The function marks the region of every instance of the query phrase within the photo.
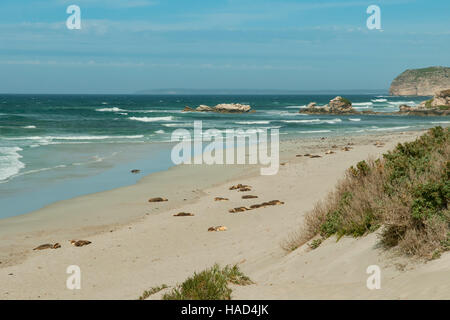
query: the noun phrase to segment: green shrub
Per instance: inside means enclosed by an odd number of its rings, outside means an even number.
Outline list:
[[[252,283],[251,280],[240,271],[236,264],[232,267],[228,266],[222,269],[216,264],[211,268],[195,274],[181,284],[174,288],[170,293],[166,293],[163,297],[163,300],[230,300],[232,291],[228,286],[229,283],[240,285],[247,285]]]
[[[402,253],[431,258],[437,252],[447,250],[450,246],[450,212],[448,206],[450,195],[450,128],[434,127],[414,141],[409,143],[398,144],[396,148],[375,161],[361,161],[354,167],[349,168],[347,177],[339,182],[335,190],[328,196],[327,200],[314,208],[306,217],[306,223],[298,239],[298,246],[308,241],[318,234],[325,238],[335,235],[339,238],[344,235],[358,237],[374,231],[383,226],[383,230],[380,234],[382,244],[388,248],[397,247]]]

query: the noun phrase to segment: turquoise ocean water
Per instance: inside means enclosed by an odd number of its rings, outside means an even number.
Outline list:
[[[280,138],[367,134],[381,132],[422,129],[438,125],[448,125],[450,119],[441,117],[423,117],[380,115],[349,116],[319,115],[301,115],[298,111],[312,101],[324,106],[334,95],[287,95],[199,96],[107,95],[0,95],[0,218],[26,213],[56,201],[135,183],[143,175],[131,175],[130,170],[136,168],[141,169],[143,174],[164,170],[172,166],[170,158],[170,143],[171,133],[178,128],[192,129],[194,120],[202,120],[204,129],[223,129],[280,128]],[[392,97],[380,95],[346,95],[357,110],[373,110],[383,112],[397,111],[399,106],[404,103],[411,105],[417,104],[429,97]],[[235,103],[250,104],[257,112],[245,114],[181,113],[185,106],[195,107],[201,104],[214,105],[220,103]]]

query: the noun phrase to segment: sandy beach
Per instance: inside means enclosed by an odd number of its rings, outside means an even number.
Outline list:
[[[290,253],[283,250],[281,245],[291,233],[299,229],[306,213],[333,188],[348,167],[369,157],[377,157],[401,142],[412,141],[422,133],[409,131],[376,135],[299,139],[283,141],[280,146],[280,171],[274,176],[260,176],[258,166],[243,165],[209,166],[205,165],[179,166],[145,177],[135,185],[58,202],[32,213],[0,220],[0,299],[137,299],[145,289],[164,284],[174,286],[193,274],[217,263],[222,265],[237,264],[254,281],[254,285],[233,287],[233,299],[450,299],[450,254],[444,254],[440,259],[425,263],[404,258],[378,248],[376,234],[357,239],[344,237],[338,242],[332,237],[313,252],[304,246]],[[366,267],[376,264],[382,268],[382,286],[380,290],[368,290],[366,286]],[[66,289],[66,267],[77,264],[81,269],[81,290]],[[238,213],[229,213],[228,209],[278,199],[285,204]],[[33,251],[39,244],[60,242],[61,249]],[[244,193],[228,189],[237,182],[252,186],[252,191]],[[84,239],[93,242],[86,247],[75,247],[70,244],[70,239]],[[229,229],[224,232],[208,232],[208,227],[224,225]],[[150,204],[148,198],[163,197],[170,201]],[[180,212],[194,213],[193,217],[173,217]],[[322,158],[296,157],[308,153],[317,154]],[[256,195],[258,199],[241,199],[242,194]],[[324,155],[334,145],[338,145],[334,154]],[[229,198],[229,201],[214,201],[215,197]],[[383,147],[374,146],[375,141],[385,142]],[[341,151],[350,143],[351,151]]]

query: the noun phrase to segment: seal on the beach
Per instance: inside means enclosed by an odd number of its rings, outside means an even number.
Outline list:
[[[237,185],[232,186],[228,189],[231,190],[239,190],[245,188],[251,188],[251,186],[241,184],[237,184]]]
[[[350,151],[351,149],[352,148],[346,146],[341,149],[343,151]]]
[[[191,213],[181,212],[176,214],[175,214],[172,216],[179,217],[193,216],[195,215]]]
[[[227,198],[220,197],[216,197],[215,196],[214,201],[229,201],[229,199]]]
[[[233,213],[242,212],[250,210],[252,210],[246,207],[236,207],[238,208],[231,209],[230,208],[229,213]]]
[[[74,246],[79,247],[91,244],[91,242],[86,240],[70,240],[70,243]]]
[[[44,244],[37,247],[32,250],[39,250],[50,249],[54,249],[61,248],[61,245],[58,243],[54,243],[56,244]]]
[[[210,227],[208,228],[208,232],[226,231],[227,231],[227,227],[223,226],[218,226],[214,227]]]
[[[149,202],[163,202],[168,201],[168,199],[160,197],[155,197],[157,198],[152,198],[147,201]]]
[[[334,154],[335,152],[331,150],[329,150],[324,153],[328,155],[330,154]]]
[[[252,195],[244,195],[243,194],[242,199],[251,199],[258,198],[258,196]]]
[[[268,202],[263,202],[262,204],[258,204],[252,205],[251,204],[250,209],[255,209],[264,207],[269,206],[281,205],[285,203],[284,202],[277,200],[273,200]]]

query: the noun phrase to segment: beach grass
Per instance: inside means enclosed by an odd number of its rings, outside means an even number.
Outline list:
[[[165,294],[162,298],[164,300],[230,300],[232,291],[229,287],[230,283],[238,285],[247,285],[253,283],[250,279],[242,273],[237,265],[221,268],[217,263],[214,266],[199,273],[195,273],[181,284],[177,285],[171,292]]]
[[[139,300],[144,300],[157,293],[164,289],[168,288],[168,286],[164,284],[163,285],[150,288],[149,290],[145,290],[143,293],[139,298]]]
[[[448,206],[450,195],[450,128],[434,127],[413,142],[400,144],[393,150],[383,155],[382,159],[362,161],[348,169],[345,178],[338,183],[335,189],[306,216],[304,225],[300,231],[286,241],[285,248],[297,248],[318,235],[325,239],[334,235],[338,238],[345,236],[360,237],[380,229],[380,241],[384,248],[397,248],[402,254],[425,258],[437,258],[441,253],[450,249],[450,212]]]

